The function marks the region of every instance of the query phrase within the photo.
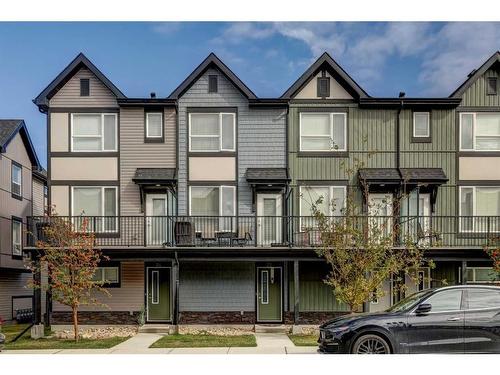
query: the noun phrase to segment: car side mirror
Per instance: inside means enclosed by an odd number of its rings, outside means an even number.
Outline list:
[[[418,315],[422,315],[426,314],[430,312],[432,308],[432,305],[428,303],[422,303],[424,304],[420,304],[415,311],[416,314]]]

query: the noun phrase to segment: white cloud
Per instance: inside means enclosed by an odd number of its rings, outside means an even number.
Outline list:
[[[180,22],[161,22],[163,23],[155,24],[153,27],[153,31],[160,34],[166,35],[170,35],[175,33],[179,31],[181,28],[182,23]]]

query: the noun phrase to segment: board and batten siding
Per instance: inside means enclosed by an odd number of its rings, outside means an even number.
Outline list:
[[[56,107],[117,107],[118,105],[115,95],[87,68],[82,68],[77,72],[76,72],[60,90],[50,99],[49,104],[51,108]],[[80,96],[80,79],[89,79],[90,87],[90,96]]]
[[[132,181],[137,168],[176,168],[176,114],[174,108],[165,108],[163,113],[164,131],[164,137],[165,141],[162,143],[145,143],[144,140],[145,125],[144,127],[145,114],[144,108],[120,108],[120,146],[121,198],[121,215],[126,216],[142,215],[140,199],[140,193],[138,185]]]
[[[500,69],[497,65],[489,69],[481,76],[466,90],[462,96],[461,106],[466,107],[500,107],[500,95],[487,95],[486,84],[487,86],[487,79],[490,77],[497,77],[497,86],[500,81]]]
[[[241,262],[236,263],[220,262],[193,262],[191,263],[181,263],[179,274],[179,311],[197,311],[201,312],[216,311],[255,311],[255,266],[253,263]]]
[[[121,286],[118,288],[108,288],[110,295],[109,297],[101,293],[97,295],[98,301],[108,306],[107,307],[97,306],[81,306],[78,311],[132,311],[134,312],[141,311],[144,305],[144,262],[135,261],[121,263]],[[53,311],[71,311],[70,307],[61,304],[53,301]]]

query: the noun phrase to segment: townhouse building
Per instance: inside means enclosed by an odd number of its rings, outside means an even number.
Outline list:
[[[33,291],[27,288],[28,282],[31,276],[23,261],[23,246],[26,245],[23,240],[28,217],[41,215],[45,215],[45,193],[46,175],[39,162],[34,148],[29,136],[27,128],[23,120],[12,120],[0,119],[0,317],[5,321],[10,321],[16,318],[18,310],[26,310],[25,314],[32,314]]]
[[[500,112],[498,85],[500,54],[496,53],[447,98],[374,98],[364,91],[327,53],[323,55],[279,98],[258,98],[218,57],[211,53],[167,98],[128,98],[81,53],[33,101],[47,115],[49,204],[61,215],[78,224],[85,215],[96,234],[96,245],[111,259],[98,270],[95,278],[106,283],[113,297],[103,300],[110,308],[82,307],[81,319],[84,324],[136,323],[143,314],[147,323],[186,324],[250,324],[263,323],[314,324],[347,311],[322,281],[329,268],[315,253],[318,237],[310,229],[312,204],[318,197],[339,202],[337,208],[325,204],[320,208],[329,216],[338,216],[349,189],[361,190],[359,185],[368,186],[368,195],[357,195],[368,216],[371,202],[384,203],[383,216],[392,216],[400,229],[429,245],[427,256],[435,261],[436,268],[418,270],[427,281],[410,286],[414,290],[445,284],[494,281],[491,264],[481,248],[498,233],[500,206],[499,144]],[[366,310],[384,309],[401,297],[393,293],[393,281],[386,281],[386,296],[378,301],[367,301]],[[48,311],[53,324],[70,322],[69,309],[49,301]],[[50,221],[50,217],[32,217],[32,228]],[[35,243],[31,235],[25,248],[29,253]],[[357,167],[354,174],[346,173],[348,167]],[[394,204],[399,197],[404,197],[402,205]]]

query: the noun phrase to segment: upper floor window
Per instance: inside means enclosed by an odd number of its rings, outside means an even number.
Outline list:
[[[190,215],[195,216],[235,216],[236,200],[236,190],[235,186],[190,186]]]
[[[500,112],[480,112],[476,113],[460,113],[460,150],[483,151],[500,151]]]
[[[208,79],[208,92],[211,93],[217,93],[218,91],[218,79],[217,75],[209,75]]]
[[[413,138],[430,138],[430,112],[413,112]]]
[[[148,139],[161,140],[163,137],[163,117],[161,112],[151,112],[146,114],[146,138]]]
[[[208,152],[235,151],[235,131],[236,113],[189,113],[189,150],[196,152]]]
[[[328,113],[310,112],[306,113],[302,112],[300,115],[300,151],[318,151],[322,152],[339,151],[345,151],[347,142],[346,137],[346,129],[347,117],[346,113]]]
[[[12,232],[11,236],[12,242],[12,255],[15,256],[22,256],[22,222],[18,219],[12,218]]]
[[[329,97],[330,95],[330,78],[328,77],[319,77],[317,80],[317,96],[320,97]]]
[[[72,151],[85,152],[96,152],[117,151],[117,115],[105,113],[99,114],[80,114],[71,114],[71,147]]]
[[[300,186],[300,216],[314,216],[314,208],[324,215],[327,216],[341,216],[341,211],[344,207],[346,198],[346,186]]]
[[[462,232],[498,232],[500,229],[500,222],[497,217],[500,216],[500,186],[487,186],[483,187],[471,186],[462,186],[459,193],[460,197],[460,228]]]
[[[89,96],[90,94],[90,80],[88,79],[80,79],[80,96]]]
[[[22,197],[22,166],[14,162],[12,162],[11,167],[11,192],[14,197]]]
[[[488,78],[487,79],[487,95],[497,95],[498,91],[498,82],[496,77],[490,77]]]
[[[87,225],[90,230],[98,232],[112,232],[117,230],[117,221],[116,221],[118,202],[117,201],[117,187],[88,187],[72,187],[72,216],[92,216],[88,220]],[[82,221],[75,223],[80,227],[83,223],[83,218]]]

